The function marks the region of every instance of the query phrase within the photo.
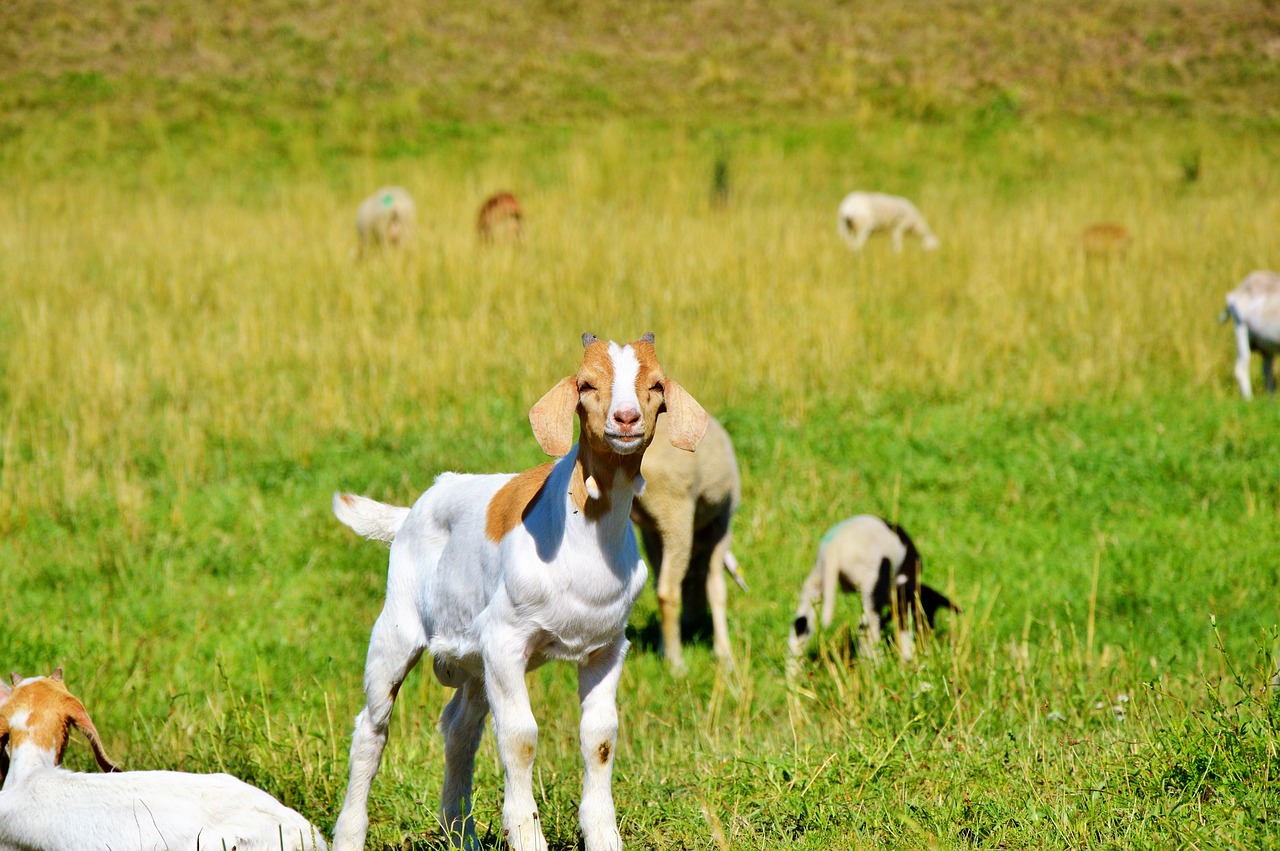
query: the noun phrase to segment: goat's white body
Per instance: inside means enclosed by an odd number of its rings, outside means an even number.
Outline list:
[[[568,492],[576,451],[557,462],[543,494],[523,522],[496,544],[486,538],[486,511],[496,492],[515,476],[510,474],[478,475],[442,474],[412,507],[391,546],[387,603],[409,615],[406,605],[411,601],[427,647],[437,665],[448,665],[472,675],[482,675],[485,635],[518,619],[530,642],[526,649],[530,669],[552,659],[582,663],[591,652],[614,641],[624,626],[647,574],[628,522],[620,535],[604,534],[575,509]],[[630,503],[629,485],[620,496]],[[605,550],[600,543],[612,540],[615,545]]]
[[[416,207],[408,191],[395,185],[382,188],[361,202],[357,211],[357,230],[361,252],[369,245],[397,245],[408,237],[416,222]]]
[[[532,762],[537,730],[524,684],[524,672],[555,658],[579,665],[584,760],[587,768],[580,818],[588,850],[621,848],[609,783],[617,721],[613,698],[626,649],[625,625],[647,576],[629,520],[633,482],[621,478],[608,495],[614,509],[603,518],[589,521],[574,505],[569,486],[578,447],[555,463],[542,492],[519,523],[496,544],[486,534],[487,509],[496,494],[514,476],[442,474],[410,510],[362,506],[358,513],[372,531],[393,532],[386,602],[371,639],[365,682],[368,704],[358,719],[352,743],[352,781],[335,833],[334,848],[361,849],[367,829],[367,792],[380,755],[394,691],[425,649],[432,654],[434,672],[443,684],[459,688],[440,723],[447,744],[442,819],[459,843],[472,847],[476,841],[470,809],[472,763],[486,712],[491,710],[507,776],[503,821],[513,849],[545,849],[532,790]]]
[[[894,251],[901,251],[904,233],[913,233],[920,237],[925,250],[937,249],[939,243],[923,216],[914,204],[906,198],[882,193],[858,191],[847,195],[840,205],[838,213],[838,228],[841,236],[853,250],[861,250],[867,240],[873,233],[887,231],[891,234]]]
[[[1246,277],[1226,298],[1226,312],[1233,320],[1237,343],[1237,359],[1234,371],[1244,399],[1252,399],[1252,393],[1249,370],[1252,351],[1262,354],[1264,379],[1268,390],[1275,393],[1274,357],[1280,350],[1280,274],[1267,271],[1255,271]]]
[[[75,773],[54,766],[11,772],[0,795],[0,851],[220,851],[233,848],[242,851],[295,851],[327,848],[323,839],[301,815],[276,801],[272,796],[227,774],[198,775],[164,771],[147,771],[104,774]]]
[[[868,631],[868,649],[873,655],[878,651],[881,634],[879,612],[890,592],[887,584],[876,594],[887,559],[890,576],[896,576],[907,554],[907,548],[899,537],[881,518],[871,515],[857,515],[838,524],[827,531],[821,541],[815,565],[804,582],[795,618],[815,618],[814,602],[822,600],[821,624],[825,630],[833,622],[838,589],[857,590],[861,596],[863,613],[861,623]],[[912,651],[911,632],[903,628],[899,634],[899,648],[904,659],[910,658]],[[793,657],[801,652],[807,637],[807,630],[803,641],[793,632],[791,650]]]

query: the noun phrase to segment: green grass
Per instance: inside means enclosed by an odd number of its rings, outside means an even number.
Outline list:
[[[581,331],[627,340],[652,329],[667,369],[725,423],[737,446],[745,491],[734,539],[751,591],[731,589],[730,622],[738,670],[718,673],[709,646],[693,646],[681,681],[639,640],[624,670],[615,794],[629,848],[1269,847],[1277,844],[1280,703],[1265,691],[1279,658],[1280,409],[1273,398],[1242,404],[1231,374],[1233,339],[1215,320],[1225,292],[1253,268],[1274,268],[1280,156],[1273,142],[1276,21],[1270,4],[924,3],[896,11],[860,4],[586,4],[558,1],[507,7],[267,4],[254,7],[20,4],[0,12],[0,665],[33,675],[61,665],[123,767],[232,772],[282,798],[330,833],[340,807],[368,634],[384,593],[386,552],[336,524],[327,507],[339,487],[406,504],[442,470],[515,471],[543,461],[525,420],[529,406],[576,362]],[[859,511],[900,519],[923,551],[926,579],[962,604],[911,666],[848,659],[850,599],[796,682],[781,675],[795,597],[827,527]],[[435,816],[444,757],[435,724],[449,692],[420,671],[403,688],[372,806],[371,848],[440,848]],[[529,678],[542,733],[534,782],[552,847],[575,848],[580,765],[573,672],[553,665]],[[883,239],[854,256],[835,237],[835,205],[856,186],[912,195],[944,242],[941,251],[892,253]],[[405,184],[418,200],[422,225],[405,252],[354,262],[354,205],[387,182]],[[481,198],[510,187],[526,207],[527,241],[518,249],[480,250],[470,229]],[[500,836],[501,774],[490,737],[478,758],[477,817],[492,842]],[[1077,235],[1097,221],[1122,222],[1135,236],[1125,255],[1084,256]],[[711,204],[715,162],[728,162],[729,204]],[[631,619],[638,639],[657,613],[649,590]],[[67,764],[89,770],[88,748],[74,744]]]

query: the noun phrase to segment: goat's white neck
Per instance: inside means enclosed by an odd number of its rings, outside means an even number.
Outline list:
[[[11,739],[9,768],[4,780],[4,789],[10,790],[22,785],[29,776],[38,771],[53,769],[57,767],[57,756],[53,749],[40,746],[31,741],[21,741],[14,745]]]

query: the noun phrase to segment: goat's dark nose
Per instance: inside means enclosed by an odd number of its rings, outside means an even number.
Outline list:
[[[614,412],[613,417],[614,421],[622,427],[630,429],[639,423],[641,416],[639,410],[629,405],[628,407],[620,408]]]

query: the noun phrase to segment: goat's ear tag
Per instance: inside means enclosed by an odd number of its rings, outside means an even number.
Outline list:
[[[539,400],[530,410],[529,417],[532,430],[544,452],[553,457],[560,457],[568,454],[573,445],[573,421],[579,398],[576,376],[568,376],[560,381]]]
[[[701,405],[674,380],[667,378],[663,382],[664,396],[663,406],[667,414],[669,440],[674,447],[688,451],[694,451],[706,432],[709,419],[708,415]]]

